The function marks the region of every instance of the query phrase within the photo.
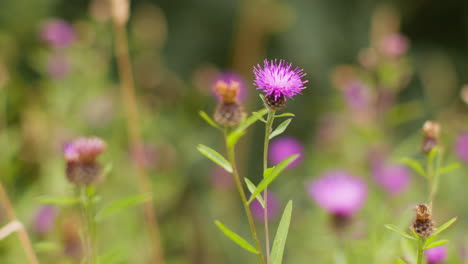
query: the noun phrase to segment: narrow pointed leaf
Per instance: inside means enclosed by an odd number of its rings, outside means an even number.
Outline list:
[[[286,241],[288,234],[292,212],[293,205],[291,199],[286,206],[279,224],[274,240],[271,253],[271,264],[282,264],[283,255]]]
[[[385,224],[387,225],[383,225],[388,229],[391,230],[399,234],[404,237],[412,240],[416,240],[416,238],[401,230],[396,226],[391,224]]]
[[[295,114],[291,113],[282,113],[284,114],[276,115],[275,114],[275,118],[286,117],[295,117]]]
[[[431,236],[431,237],[434,236],[434,237],[436,236],[448,228],[453,224],[456,222],[457,218],[458,217],[455,217],[451,219],[450,220],[443,224],[439,227],[436,230]]]
[[[408,166],[413,169],[413,170],[419,174],[424,177],[428,177],[427,176],[424,170],[418,161],[412,159],[406,158],[404,158],[400,160],[400,163],[402,163]]]
[[[448,165],[443,168],[441,168],[438,172],[439,175],[442,175],[450,172],[459,168],[460,166],[460,164],[458,163],[453,163],[449,165]]]
[[[222,130],[222,128],[210,117],[207,113],[203,111],[199,111],[199,113],[200,117],[206,121],[209,125],[220,130]]]
[[[279,135],[283,133],[289,125],[291,123],[292,119],[290,119],[292,118],[288,119],[283,122],[270,134],[269,138],[270,140]]]
[[[424,250],[436,247],[447,243],[449,241],[447,240],[438,240],[440,241],[436,241],[426,246],[425,246]]]
[[[38,198],[38,201],[43,204],[49,204],[61,206],[68,206],[76,204],[78,204],[80,201],[78,197],[59,197],[47,196],[43,196]]]
[[[248,178],[244,178],[245,181],[248,189],[252,195],[255,191],[256,189],[255,183],[254,185]],[[256,197],[256,198],[259,202],[261,204],[262,208],[265,208],[264,200],[260,194],[259,193]]]
[[[248,204],[250,204],[256,196],[262,192],[268,185],[272,183],[281,172],[291,163],[298,158],[299,155],[295,154],[290,156],[282,161],[274,167],[273,168],[264,178],[258,185],[256,190],[255,191],[252,195],[248,202]]]
[[[263,117],[268,111],[267,109],[262,109],[258,111],[257,111],[255,115],[252,115],[245,120],[233,131],[228,135],[227,142],[228,146],[231,147],[235,145],[239,139],[241,137],[245,134],[245,130],[254,123],[259,120],[259,117]]]
[[[200,144],[197,147],[198,151],[211,160],[226,170],[227,172],[232,173],[232,167],[230,163],[220,154],[214,150],[204,145]]]
[[[253,115],[259,120],[265,123],[267,122],[260,113],[256,112],[252,112],[252,116]]]
[[[113,202],[98,212],[95,217],[96,221],[101,221],[104,219],[114,215],[123,211],[129,208],[143,203],[152,200],[151,195],[147,194],[136,194],[138,195],[134,195],[127,197],[123,198]]]
[[[235,233],[226,227],[220,222],[219,221],[215,221],[215,223],[222,232],[230,239],[238,245],[245,249],[246,250],[255,254],[257,254],[259,253],[253,246],[240,236]]]

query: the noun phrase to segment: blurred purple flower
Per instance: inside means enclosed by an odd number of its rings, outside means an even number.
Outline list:
[[[54,48],[65,48],[69,46],[75,39],[76,35],[75,31],[71,25],[65,21],[56,19],[57,20],[52,20],[48,21],[43,25],[41,29],[40,34],[41,39],[47,43]]]
[[[136,163],[144,167],[148,168],[152,168],[156,165],[157,161],[157,156],[158,152],[156,148],[152,146],[147,144],[143,144],[142,146],[130,149],[130,156],[133,160]]]
[[[301,93],[302,90],[307,88],[303,85],[309,81],[301,79],[306,75],[301,68],[292,68],[292,64],[280,59],[279,63],[276,59],[271,61],[265,60],[263,68],[259,65],[253,69],[255,77],[254,82],[258,89],[265,91],[265,97],[273,96],[275,101],[279,98],[284,97],[292,98],[294,96]]]
[[[34,219],[34,223],[33,227],[36,233],[41,234],[45,234],[51,231],[51,230],[54,226],[55,219],[57,215],[57,211],[55,207],[50,205],[46,205],[39,208]]]
[[[401,34],[397,33],[394,33],[383,38],[380,44],[380,49],[383,54],[389,57],[395,58],[404,55],[407,51],[409,46],[409,42],[407,38]]]
[[[376,165],[373,169],[373,175],[376,182],[388,192],[392,195],[396,195],[402,191],[408,186],[410,178],[410,173],[407,167],[400,165],[393,165],[382,164]]]
[[[279,213],[280,205],[279,198],[278,200],[277,196],[270,192],[268,192],[267,199],[267,214],[268,220],[271,220],[277,217]],[[255,219],[259,221],[263,221],[264,219],[264,209],[260,203],[256,198],[251,204],[250,208]]]
[[[71,68],[68,60],[66,56],[59,54],[52,54],[48,59],[47,67],[47,71],[50,77],[54,79],[60,79],[65,77],[69,73]]]
[[[91,162],[95,160],[98,155],[105,151],[106,147],[106,143],[99,138],[95,137],[86,138],[84,137],[80,137],[70,142],[65,145],[63,150],[65,158],[68,162],[77,162],[75,161],[84,162]]]
[[[226,189],[231,187],[234,183],[232,176],[232,175],[222,168],[218,166],[214,166],[211,172],[210,179],[210,181],[213,186],[218,189]]]
[[[455,145],[455,150],[456,154],[460,160],[464,162],[468,162],[468,132],[464,132],[460,134],[459,134],[456,140]]]
[[[320,178],[315,180],[308,185],[308,192],[312,199],[322,208],[334,215],[338,215],[346,217],[350,216],[362,207],[367,197],[367,187],[364,181],[358,178],[353,177],[342,171],[331,171],[326,173]]]
[[[445,246],[443,245],[441,246],[439,246],[425,250],[424,253],[425,256],[428,262],[428,264],[437,264],[442,262],[446,260],[447,256],[447,250]]]
[[[238,101],[242,103],[246,100],[247,96],[247,91],[246,87],[247,87],[246,83],[242,77],[236,73],[234,72],[225,72],[219,74],[213,83],[212,87],[216,87],[215,86],[217,82],[222,81],[228,84],[232,83],[230,82],[235,82],[239,84],[239,91],[237,97]],[[221,96],[217,93],[214,90],[213,93],[217,98],[220,102],[221,100]]]
[[[292,137],[279,137],[271,142],[269,150],[269,156],[270,162],[276,165],[286,158],[290,156],[295,154],[299,154],[298,158],[287,167],[292,168],[296,167],[302,163],[304,152],[304,148],[300,141]]]
[[[369,95],[367,90],[368,88],[365,84],[359,81],[355,80],[355,81],[348,82],[345,86],[343,90],[343,94],[346,102],[351,108],[358,109],[364,109],[368,107],[370,103],[370,100]]]

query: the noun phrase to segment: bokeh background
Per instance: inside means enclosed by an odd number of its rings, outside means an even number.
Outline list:
[[[294,201],[294,210],[284,263],[333,263],[337,242],[330,227],[328,215],[313,202],[307,191],[310,182],[329,170],[340,170],[366,181],[369,195],[363,208],[354,215],[345,240],[348,263],[394,263],[399,256],[409,256],[412,247],[384,228],[384,224],[409,225],[415,204],[426,201],[427,186],[425,180],[409,170],[405,171],[403,183],[393,192],[379,184],[375,164],[379,162],[396,166],[399,159],[406,157],[425,160],[420,152],[421,128],[425,120],[431,119],[440,121],[446,162],[460,162],[462,167],[442,177],[433,215],[438,224],[458,215],[459,221],[445,236],[449,239],[447,263],[466,263],[468,206],[466,202],[467,138],[468,89],[462,90],[468,78],[468,2],[456,0],[440,1],[374,1],[262,0],[132,1],[128,33],[145,153],[137,156],[129,144],[114,50],[113,29],[107,0],[1,0],[0,5],[0,178],[21,220],[29,232],[42,263],[79,263],[82,252],[76,239],[80,213],[74,207],[53,205],[45,208],[38,197],[73,195],[73,186],[66,180],[62,146],[77,136],[99,136],[107,142],[108,148],[101,160],[114,168],[98,188],[103,204],[139,192],[132,162],[143,164],[149,172],[166,263],[255,263],[256,259],[225,238],[212,222],[217,218],[245,237],[249,237],[248,226],[232,180],[196,151],[196,144],[203,143],[224,153],[222,135],[199,118],[198,111],[213,112],[217,101],[211,86],[222,72],[235,72],[245,80],[243,104],[248,112],[259,110],[262,104],[252,83],[252,67],[266,59],[284,59],[304,69],[309,82],[302,95],[289,102],[285,110],[297,114],[287,131],[277,141],[289,136],[300,143],[296,149],[287,144],[271,155],[287,155],[289,150],[301,153],[301,162],[281,175],[269,190],[276,198],[278,210],[272,213],[271,226],[276,227],[283,208],[290,199]],[[140,210],[136,207],[99,223],[99,249],[102,254],[114,254],[113,263],[147,263],[149,248]],[[263,127],[259,122],[239,143],[237,153],[241,174],[257,183],[261,180]],[[12,235],[0,241],[0,263],[27,263],[17,237]],[[0,224],[10,222],[0,209]],[[51,22],[65,23],[63,28],[51,28]]]

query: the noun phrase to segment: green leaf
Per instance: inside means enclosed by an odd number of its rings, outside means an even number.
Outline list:
[[[98,263],[106,264],[123,263],[128,263],[127,259],[128,257],[128,253],[125,249],[121,248],[117,249],[113,249],[106,252],[98,257]]]
[[[257,112],[252,112],[252,116],[253,114],[256,118],[257,116],[257,119],[265,123],[267,122],[263,117],[263,115],[262,115]]]
[[[42,197],[38,197],[39,202],[43,204],[51,204],[61,206],[68,206],[76,204],[78,204],[80,201],[78,197],[62,197],[44,196],[40,196]]]
[[[286,117],[295,117],[295,114],[291,113],[282,113],[284,114],[276,115],[275,114],[275,118]]]
[[[40,253],[47,252],[51,253],[49,252],[59,251],[62,249],[62,245],[60,245],[54,242],[44,241],[43,242],[39,242],[34,244],[34,248],[36,252],[42,252]]]
[[[222,130],[222,128],[210,117],[207,113],[203,111],[199,111],[199,113],[200,117],[206,121],[209,125],[220,130]]]
[[[204,145],[200,144],[197,146],[197,150],[209,159],[223,168],[227,171],[227,172],[232,173],[233,170],[231,164],[220,154],[214,150]]]
[[[391,230],[399,234],[404,237],[412,240],[416,240],[416,238],[401,230],[396,226],[391,224],[385,224],[387,225],[383,225],[388,229]]]
[[[293,205],[291,199],[286,206],[279,224],[274,240],[271,253],[271,264],[282,264],[283,254],[290,224],[292,209]]]
[[[263,117],[269,111],[266,109],[262,109],[258,111],[257,111],[255,115],[252,115],[241,123],[240,123],[238,127],[228,135],[227,141],[227,145],[230,147],[234,146],[236,144],[240,137],[244,135],[246,129],[260,119],[259,118],[259,117]]]
[[[244,178],[244,179],[246,183],[247,187],[249,190],[251,194],[255,192],[256,187],[248,178]],[[262,208],[265,208],[264,200],[260,194],[259,193],[256,197],[256,198],[259,202],[261,204]]]
[[[113,164],[111,163],[107,164],[104,168],[102,173],[102,177],[107,177],[105,176],[109,175],[113,168]]]
[[[447,243],[449,241],[447,240],[438,240],[440,241],[436,241],[424,247],[424,250],[436,247]]]
[[[291,118],[289,119],[288,119],[283,122],[270,134],[269,138],[270,140],[275,137],[283,133],[289,125],[292,120]]]
[[[448,228],[456,222],[457,218],[458,217],[455,217],[446,222],[436,229],[436,230],[431,236],[431,237],[435,237],[436,236]]]
[[[450,172],[459,168],[460,167],[460,163],[453,163],[448,165],[443,168],[441,168],[438,172],[439,175],[442,175]]]
[[[397,264],[406,264],[408,263],[400,258],[398,259],[397,260]]]
[[[102,209],[97,213],[95,217],[96,221],[101,221],[106,218],[112,216],[125,210],[129,208],[143,203],[151,200],[152,198],[150,194],[136,194],[138,195],[134,195],[123,198],[113,202],[106,207]]]
[[[277,165],[270,170],[266,170],[265,176],[263,180],[258,184],[257,188],[250,198],[248,202],[249,205],[253,200],[254,200],[256,196],[262,192],[272,181],[291,163],[298,158],[299,155],[295,154],[290,156],[282,161]]]
[[[215,223],[222,232],[230,239],[238,245],[250,252],[257,254],[259,253],[253,246],[240,236],[235,233],[226,227],[220,222],[219,221],[215,221]]]
[[[428,160],[429,164],[433,164],[435,158],[439,151],[439,147],[437,146],[436,146],[429,152],[428,156]]]
[[[427,176],[424,170],[418,161],[408,158],[404,158],[400,160],[399,161],[399,162],[404,164],[410,167],[415,171],[421,175],[422,176],[427,178]]]

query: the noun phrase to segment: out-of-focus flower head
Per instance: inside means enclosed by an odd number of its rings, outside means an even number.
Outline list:
[[[438,145],[439,145],[439,140],[441,128],[439,122],[429,120],[424,123],[422,130],[423,134],[423,138],[421,146],[422,151],[427,154],[431,152],[432,149]]]
[[[464,162],[468,162],[468,132],[463,132],[457,136],[455,143],[455,152],[457,156],[460,160]]]
[[[213,186],[218,189],[226,189],[232,187],[234,183],[232,176],[227,171],[220,167],[219,166],[215,166],[212,170],[210,176],[210,181]]]
[[[33,227],[35,232],[39,234],[45,234],[50,232],[54,226],[56,215],[57,217],[57,211],[55,207],[50,205],[44,205],[46,206],[41,206],[36,213],[34,220],[34,224]]]
[[[343,171],[328,171],[322,176],[320,178],[313,181],[308,185],[308,192],[311,197],[319,206],[327,211],[331,214],[345,217],[349,217],[361,208],[366,200],[367,196],[367,187],[364,181],[358,178],[353,177]]]
[[[269,221],[278,217],[280,208],[280,204],[279,200],[276,195],[271,192],[268,192],[267,197],[267,216]],[[250,207],[253,215],[255,219],[259,221],[263,221],[264,219],[264,209],[260,203],[256,198],[255,200],[253,200]]]
[[[297,67],[293,69],[292,64],[280,59],[279,63],[276,59],[271,61],[265,60],[262,68],[261,64],[254,67],[254,74],[255,76],[254,83],[257,87],[257,89],[262,90],[265,94],[265,100],[270,109],[274,110],[278,110],[284,107],[287,99],[301,93],[302,90],[306,88],[304,85],[309,81],[301,79],[306,75],[303,71]]]
[[[65,21],[57,19],[53,19],[55,20],[50,20],[44,23],[41,29],[40,34],[41,39],[47,43],[54,48],[65,48],[69,46],[75,40],[76,36],[75,31],[71,25]]]
[[[61,79],[67,76],[71,69],[71,66],[67,57],[61,54],[53,54],[48,58],[47,67],[47,71],[50,77],[54,79]]]
[[[395,33],[384,37],[381,41],[380,46],[380,50],[384,55],[388,57],[395,58],[399,57],[403,55],[407,52],[409,46],[409,42],[407,38],[401,34],[397,33]]]
[[[376,180],[377,184],[384,188],[386,191],[392,195],[396,195],[402,191],[408,186],[410,179],[410,173],[407,167],[401,165],[387,164],[383,164],[373,167],[373,173],[374,179]]]
[[[215,85],[213,89],[216,93],[221,98],[221,102],[219,102],[214,114],[214,120],[219,124],[223,126],[233,126],[237,125],[244,119],[245,115],[242,105],[238,103],[239,86],[238,82],[232,80],[228,83],[222,80],[218,80]]]
[[[302,163],[304,152],[304,148],[301,142],[296,139],[292,137],[285,136],[283,137],[279,137],[272,141],[269,150],[269,158],[272,163],[276,165],[286,158],[292,155],[297,154],[300,156],[297,159],[288,165],[288,168],[293,168],[298,166]]]
[[[343,94],[347,104],[352,108],[354,109],[358,109],[360,110],[365,109],[369,106],[370,102],[370,98],[369,89],[365,84],[360,81],[356,80],[355,80],[348,82],[343,88]]]
[[[212,87],[213,87],[213,92],[220,102],[222,99],[221,95],[215,90],[216,87],[220,82],[228,85],[237,84],[238,88],[237,94],[236,96],[237,100],[241,103],[244,102],[247,96],[246,84],[244,80],[241,76],[234,72],[224,72],[219,74],[216,78]]]
[[[428,264],[436,264],[444,262],[447,258],[447,248],[443,245],[428,249],[424,251],[425,258],[427,259]]]

